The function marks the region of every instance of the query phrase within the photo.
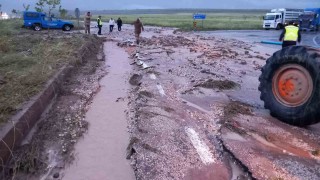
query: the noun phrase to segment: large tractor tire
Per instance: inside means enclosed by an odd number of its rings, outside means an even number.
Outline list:
[[[320,122],[320,51],[312,47],[296,46],[285,48],[275,53],[267,60],[266,64],[262,69],[262,73],[259,79],[260,83],[259,90],[261,93],[261,99],[264,103],[265,108],[270,110],[271,115],[286,123],[297,126],[305,126],[314,124]]]

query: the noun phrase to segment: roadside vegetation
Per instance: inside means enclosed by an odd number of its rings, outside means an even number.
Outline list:
[[[215,13],[207,13],[207,19],[203,21],[203,28],[202,25],[202,21],[197,19],[197,24],[198,30],[229,30],[262,29],[262,21],[264,13],[262,12],[256,12],[252,13],[248,12],[234,12],[226,13],[219,12]],[[133,14],[127,15],[129,14],[109,15],[102,15],[102,19],[106,22],[111,18],[118,19],[116,18],[121,17],[124,23],[131,24],[136,18],[140,17],[145,25],[159,26],[166,27],[175,27],[186,31],[193,30],[193,18],[192,20],[193,14],[191,13],[179,13],[175,14]],[[93,20],[98,17],[95,15]]]
[[[22,104],[41,91],[47,81],[62,67],[67,64],[77,62],[77,54],[76,54],[83,44],[95,37],[81,35],[80,33],[66,34],[59,30],[50,30],[49,34],[47,30],[40,32],[21,28],[22,24],[21,20],[16,19],[14,20],[4,20],[0,21],[0,124],[7,122],[11,116],[19,110]]]

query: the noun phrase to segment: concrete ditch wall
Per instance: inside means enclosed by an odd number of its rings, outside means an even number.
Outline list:
[[[72,68],[71,66],[64,66],[47,84],[44,89],[44,90],[34,97],[24,106],[22,111],[17,114],[6,124],[0,129],[0,171],[2,171],[5,166],[6,162],[13,156],[12,152],[22,141],[28,134],[33,127],[40,118],[42,114],[58,94],[59,92],[59,88],[61,84]]]

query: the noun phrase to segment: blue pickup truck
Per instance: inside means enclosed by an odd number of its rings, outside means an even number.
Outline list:
[[[51,17],[47,17],[46,14],[43,13],[26,11],[26,12],[23,13],[24,23],[24,27],[31,28],[32,28],[36,31],[40,31],[43,29],[61,29],[65,31],[70,31],[74,26],[72,22],[62,20]]]

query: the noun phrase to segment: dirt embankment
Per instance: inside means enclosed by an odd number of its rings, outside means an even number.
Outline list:
[[[11,116],[23,109],[24,102],[29,100],[43,89],[47,81],[64,66],[70,63],[78,63],[80,54],[75,54],[82,48],[81,46],[87,42],[94,41],[94,36],[84,36],[78,32],[66,33],[57,30],[36,32],[18,27],[13,26],[9,20],[7,23],[2,22],[2,26],[0,28],[0,108],[0,126],[1,126],[9,121]]]
[[[23,145],[12,152],[13,157],[9,163],[5,168],[3,175],[7,178],[21,179],[38,178],[45,173],[44,177],[59,177],[59,170],[65,166],[68,162],[72,161],[73,157],[72,150],[74,145],[77,141],[87,129],[88,124],[84,119],[85,112],[94,93],[99,90],[99,79],[105,75],[104,58],[101,54],[103,40],[93,36],[83,36],[85,43],[81,46],[80,50],[74,53],[76,61],[71,64],[72,68],[60,89],[61,91],[50,109],[36,126],[31,137],[27,137]]]

